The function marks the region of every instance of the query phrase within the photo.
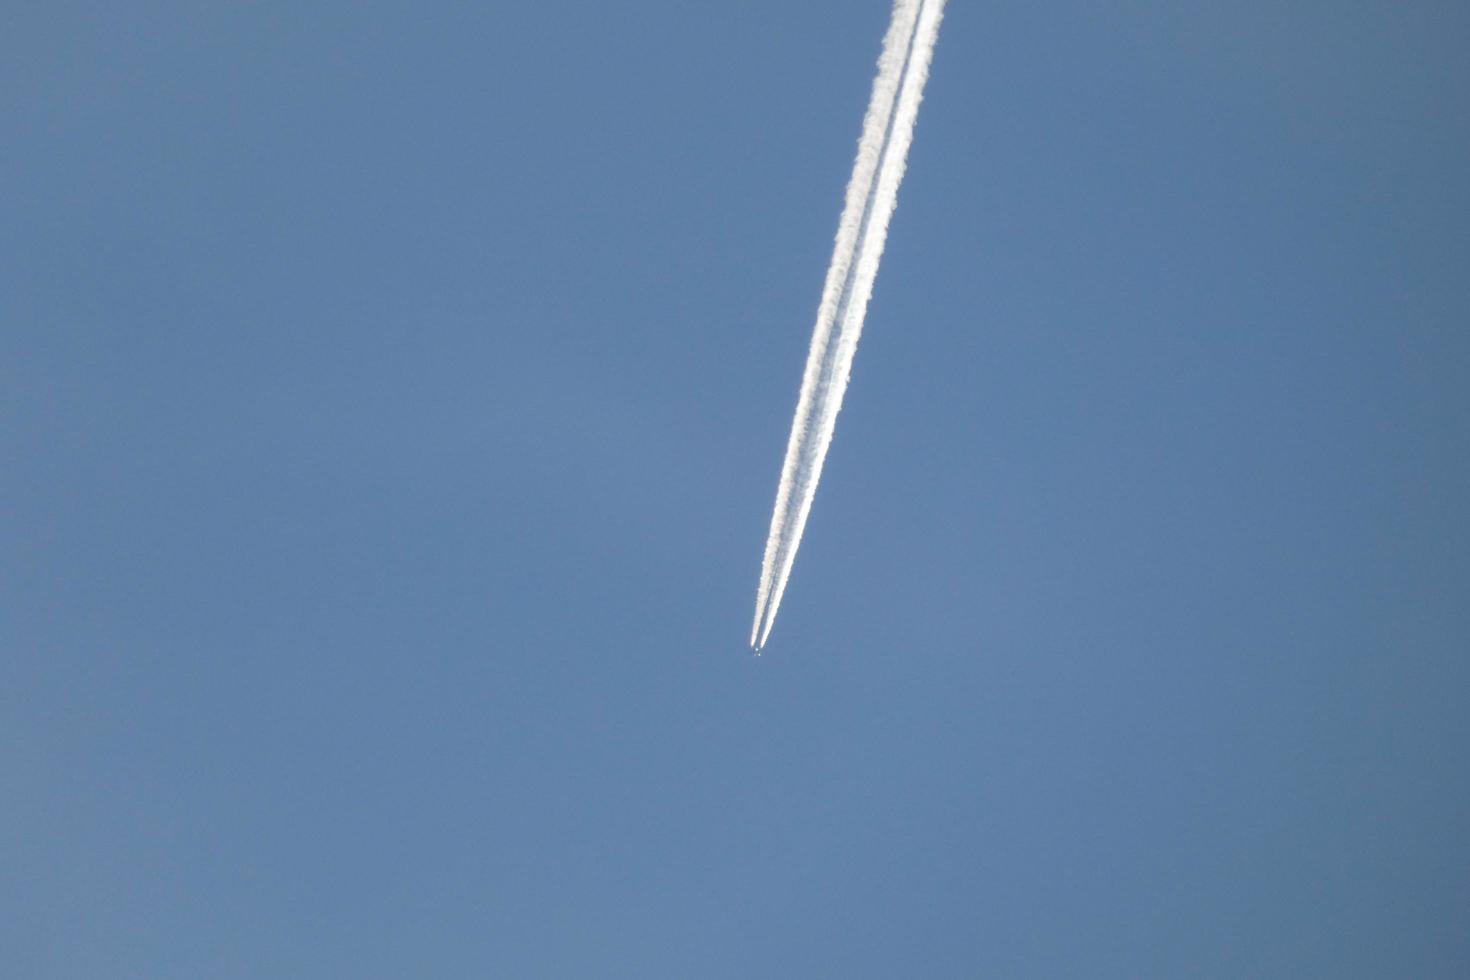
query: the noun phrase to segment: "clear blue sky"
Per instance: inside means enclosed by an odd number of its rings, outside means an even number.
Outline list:
[[[781,455],[888,2],[52,2],[10,4],[0,38],[0,973],[11,978],[786,977],[1463,977],[1470,974],[1470,89],[1470,10],[1461,2],[951,3],[834,450],[767,655],[744,646]]]

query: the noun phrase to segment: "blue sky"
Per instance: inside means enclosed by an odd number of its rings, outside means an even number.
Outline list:
[[[885,1],[721,4],[58,3],[11,10],[0,38],[0,764],[0,973],[17,977],[1463,976],[1470,967],[1470,605],[1470,202],[1466,9],[1454,3],[950,4],[844,412],[775,632],[761,659],[745,647],[767,520],[816,304],[887,13]]]

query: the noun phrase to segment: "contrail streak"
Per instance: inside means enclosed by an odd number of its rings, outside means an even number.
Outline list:
[[[902,176],[945,0],[895,0],[891,23],[885,39],[827,275],[782,470],[763,561],[750,644],[759,651],[770,634],[811,507],[844,394]]]

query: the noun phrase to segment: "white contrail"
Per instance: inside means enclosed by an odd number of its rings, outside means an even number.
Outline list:
[[[819,309],[784,461],[763,561],[750,644],[759,651],[769,636],[809,513],[840,408],[902,176],[945,0],[895,0],[891,23],[883,47]]]

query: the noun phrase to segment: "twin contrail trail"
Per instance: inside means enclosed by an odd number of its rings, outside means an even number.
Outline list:
[[[896,0],[883,47],[819,309],[782,470],[763,561],[750,643],[759,651],[770,634],[811,507],[844,394],[902,176],[945,0]]]

